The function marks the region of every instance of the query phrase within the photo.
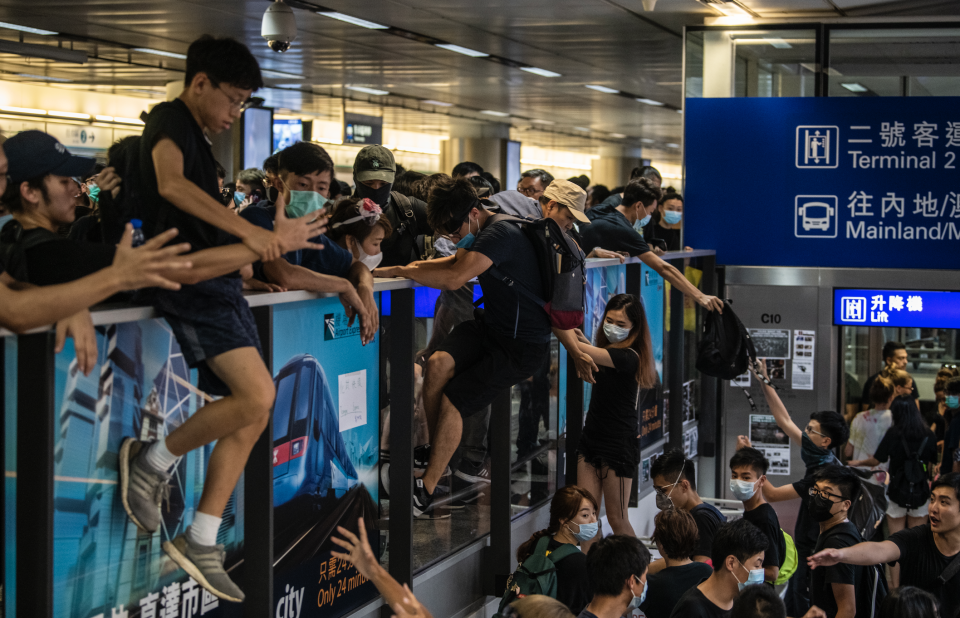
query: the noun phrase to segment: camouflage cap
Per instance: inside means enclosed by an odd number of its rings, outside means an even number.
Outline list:
[[[357,182],[362,182],[370,180],[380,180],[392,184],[395,179],[395,160],[391,151],[380,145],[369,145],[361,149],[355,160],[353,170],[354,176]]]

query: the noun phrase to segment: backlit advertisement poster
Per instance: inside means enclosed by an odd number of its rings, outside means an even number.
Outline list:
[[[282,305],[274,308],[273,329],[273,367],[277,394],[273,414],[274,544],[274,599],[276,616],[287,618],[318,616],[334,618],[345,614],[374,598],[377,590],[348,563],[331,556],[331,550],[341,550],[330,541],[339,525],[356,532],[358,519],[363,516],[374,551],[378,551],[377,523],[379,438],[379,339],[362,347],[358,322],[351,323],[337,297]]]
[[[598,329],[601,325],[606,305],[610,298],[618,294],[624,293],[626,289],[625,281],[626,269],[624,265],[617,265],[590,269],[586,271],[585,308],[584,324],[582,330],[585,336],[595,343],[595,336]],[[584,412],[588,411],[592,389],[592,384],[584,383]]]
[[[97,327],[98,360],[89,377],[79,372],[71,339],[55,360],[56,434],[55,439],[53,616],[63,617],[208,616],[241,616],[242,605],[222,602],[202,589],[166,556],[160,545],[181,533],[192,523],[202,490],[212,446],[202,447],[183,456],[172,470],[169,499],[163,503],[161,528],[152,535],[138,530],[125,513],[119,497],[117,456],[123,438],[133,436],[149,442],[172,432],[204,405],[204,397],[196,388],[196,372],[189,370],[170,327],[161,319]],[[226,506],[217,540],[226,551],[225,568],[237,580],[243,556],[243,479]]]
[[[641,264],[641,299],[645,310],[650,332],[654,358],[658,374],[661,380],[663,379],[664,325],[664,281],[661,275],[645,264]]]

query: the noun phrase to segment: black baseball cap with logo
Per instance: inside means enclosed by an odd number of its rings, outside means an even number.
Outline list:
[[[353,170],[355,179],[359,182],[364,182],[370,180],[380,180],[392,184],[395,179],[396,168],[394,156],[390,150],[380,145],[372,145],[363,147],[356,157]]]
[[[52,174],[57,176],[74,177],[85,177],[95,166],[95,159],[73,155],[53,136],[37,130],[29,130],[17,134],[3,143],[3,149],[8,161],[8,174],[11,184],[18,185],[27,180]]]

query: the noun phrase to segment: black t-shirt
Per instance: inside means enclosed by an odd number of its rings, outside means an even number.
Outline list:
[[[383,210],[392,227],[392,234],[381,242],[381,249],[383,256],[380,266],[384,267],[404,265],[421,259],[417,237],[434,234],[427,221],[426,203],[414,197],[405,196],[413,217],[408,218],[401,208],[392,191],[386,206]]]
[[[159,194],[156,172],[151,151],[162,138],[168,138],[176,144],[183,156],[183,175],[219,203],[221,199],[215,161],[209,141],[195,120],[186,104],[179,98],[171,102],[160,103],[151,111],[145,125],[140,143],[140,189],[139,194],[142,204],[145,236],[150,237],[174,226],[180,231],[174,243],[187,242],[191,243],[191,252],[225,244],[226,236],[216,227],[179,209]]]
[[[533,343],[543,343],[550,340],[551,324],[545,311],[533,301],[490,273],[489,269],[478,277],[483,293],[484,303],[484,321],[494,332],[505,337]],[[507,221],[498,221],[486,226],[477,237],[470,250],[478,252],[489,258],[502,274],[537,295],[542,295],[542,285],[535,249],[517,224]]]
[[[769,503],[763,503],[754,509],[743,513],[743,518],[753,524],[763,532],[769,539],[768,546],[764,553],[763,567],[773,566],[782,567],[786,556],[786,544],[776,511]]]
[[[862,406],[868,406],[868,408],[872,407],[872,403],[870,401],[870,393],[873,383],[882,372],[879,372],[870,376],[865,383],[863,388],[860,402]],[[916,380],[913,380],[912,385],[912,395],[914,399],[919,399],[919,392],[917,387]]]
[[[860,581],[863,568],[856,565],[839,563],[830,567],[821,567],[811,571],[810,580],[810,603],[824,610],[829,618],[836,615],[838,608],[831,583],[853,585],[855,590]],[[839,549],[859,544],[862,540],[855,526],[849,522],[843,522],[831,528],[820,535],[814,551],[819,552],[825,549],[832,548]]]
[[[647,574],[647,585],[649,589],[646,599],[640,608],[648,618],[669,618],[680,598],[692,588],[698,585],[712,574],[713,570],[709,565],[698,562],[693,562],[687,565],[668,567],[655,574]]]
[[[725,618],[731,615],[732,610],[724,610],[717,606],[707,598],[697,587],[693,587],[684,594],[676,605],[672,613],[670,614],[671,618]]]
[[[895,426],[890,426],[880,443],[874,456],[880,463],[890,462],[889,469],[892,475],[903,469],[908,457],[916,452],[924,438],[906,440],[906,445],[910,449],[910,453],[905,452],[899,429]],[[937,437],[930,429],[925,432],[926,441],[923,450],[919,455],[920,461],[929,464],[935,464],[938,458]]]
[[[694,519],[697,525],[699,536],[699,540],[693,555],[696,556],[700,555],[710,557],[712,556],[712,544],[716,533],[719,527],[726,522],[726,518],[717,508],[710,504],[706,503],[701,503],[690,510],[690,514]]]
[[[116,251],[115,247],[97,243],[89,243],[60,238],[28,248],[24,253],[27,271],[26,283],[42,286],[66,283],[86,276],[111,265]],[[53,235],[49,231],[38,228],[22,232],[21,242],[25,242],[31,235]]]
[[[650,244],[650,239],[659,239],[665,242],[668,251],[678,251],[682,249],[681,244],[681,228],[671,229],[665,228],[660,225],[660,216],[659,211],[655,211],[650,222],[643,228],[644,239]]]
[[[960,571],[945,585],[941,585],[938,578],[955,556],[945,556],[938,549],[929,523],[917,527],[905,529],[892,535],[889,539],[897,545],[900,551],[900,585],[918,587],[938,597],[944,610],[941,615],[945,618],[952,618],[960,607]],[[947,608],[952,608],[953,614]]]
[[[624,215],[613,206],[601,206],[586,211],[591,223],[579,226],[582,242],[581,246],[585,253],[589,253],[594,249],[598,247],[613,251],[625,251],[632,257],[636,257],[651,251],[642,236],[633,227]]]
[[[607,434],[636,436],[638,432],[638,384],[636,380],[639,358],[636,352],[628,348],[606,348],[615,367],[601,366],[595,375],[596,383],[593,387],[589,409],[585,425],[592,435],[599,436]]]
[[[820,536],[819,525],[808,513],[809,489],[815,485],[814,477],[825,465],[807,467],[805,475],[801,480],[794,482],[792,486],[799,496],[801,501],[797,516],[793,539],[798,552],[798,556],[802,560],[814,553],[813,549],[816,545]]]
[[[586,555],[579,551],[569,555],[555,563],[557,578],[557,600],[563,603],[575,614],[580,613],[587,605],[591,598],[587,588]],[[548,542],[548,551],[553,552],[565,544],[552,539]]]

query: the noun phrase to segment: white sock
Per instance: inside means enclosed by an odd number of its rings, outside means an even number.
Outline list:
[[[153,469],[160,472],[166,473],[169,469],[177,460],[177,456],[173,455],[167,448],[165,442],[165,437],[162,437],[148,448],[145,457],[145,462]]]
[[[198,511],[187,531],[187,537],[193,545],[208,546],[215,545],[222,518],[203,513]]]

